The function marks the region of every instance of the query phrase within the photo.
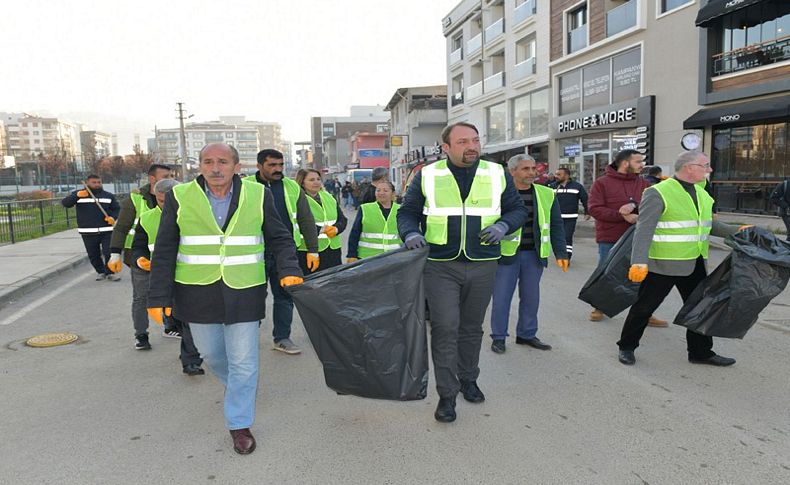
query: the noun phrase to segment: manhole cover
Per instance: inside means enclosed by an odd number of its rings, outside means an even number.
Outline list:
[[[78,335],[71,333],[50,333],[36,336],[29,338],[26,342],[27,345],[33,347],[50,347],[69,344],[74,342],[78,339]]]

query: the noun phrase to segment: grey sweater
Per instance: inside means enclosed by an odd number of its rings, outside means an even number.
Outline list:
[[[631,264],[647,264],[650,272],[670,276],[688,276],[693,272],[697,260],[657,260],[649,258],[649,249],[658,223],[664,208],[663,199],[653,186],[644,191],[639,208],[639,214],[634,235],[631,259]],[[739,226],[731,225],[719,222],[714,219],[711,234],[716,236],[723,237],[736,233]]]

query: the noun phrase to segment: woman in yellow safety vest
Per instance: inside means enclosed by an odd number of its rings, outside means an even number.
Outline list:
[[[394,202],[394,185],[388,181],[383,181],[376,186],[376,202],[362,204],[354,222],[349,238],[347,257],[349,263],[354,262],[361,258],[369,257],[399,248],[402,244],[397,228],[397,212],[400,205]]]
[[[296,181],[304,190],[318,230],[318,236],[320,264],[316,272],[342,264],[341,241],[339,234],[343,232],[347,225],[347,219],[343,213],[337,200],[328,192],[324,189],[320,172],[314,169],[302,169],[297,172]],[[312,274],[307,265],[307,247],[303,241],[298,248],[298,257],[301,268],[305,275]]]

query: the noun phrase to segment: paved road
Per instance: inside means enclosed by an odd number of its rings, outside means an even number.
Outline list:
[[[716,341],[716,351],[739,359],[737,365],[725,369],[687,364],[683,328],[648,329],[635,367],[625,367],[616,361],[616,345],[623,316],[596,324],[586,321],[588,308],[574,297],[592,270],[595,252],[588,227],[583,227],[571,271],[564,275],[554,266],[544,276],[540,337],[556,346],[550,353],[509,345],[506,355],[493,355],[484,341],[480,384],[489,400],[476,406],[459,399],[459,420],[449,425],[435,422],[432,415],[437,399],[432,382],[427,400],[407,403],[384,402],[337,395],[324,386],[321,369],[299,322],[295,323],[295,340],[309,348],[300,357],[270,351],[268,337],[263,343],[255,454],[244,457],[234,454],[221,419],[221,385],[211,376],[189,378],[180,373],[176,340],[153,335],[151,352],[134,351],[129,311],[131,290],[126,270],[120,283],[94,282],[87,264],[60,276],[50,284],[0,311],[0,482],[18,484],[169,483],[522,483],[635,484],[790,483],[790,358],[790,295],[785,290],[744,341]],[[49,331],[74,331],[82,337],[79,343],[50,349],[32,349],[21,344],[24,338]],[[680,298],[674,293],[657,313],[669,319],[679,307]],[[712,257],[718,262],[725,253],[716,250]],[[263,332],[268,336],[272,328],[266,320]]]

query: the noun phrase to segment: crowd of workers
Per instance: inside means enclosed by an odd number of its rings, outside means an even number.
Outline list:
[[[619,152],[588,193],[564,167],[557,170],[551,186],[537,185],[536,161],[526,154],[512,157],[505,166],[480,159],[480,140],[475,125],[456,123],[446,127],[441,136],[446,158],[423,168],[414,177],[399,205],[385,169],[374,171],[370,185],[354,196],[359,205],[347,236],[347,264],[405,246],[408,250],[429,246],[423,278],[430,317],[431,351],[439,401],[433,416],[442,423],[456,420],[456,395],[476,404],[486,399],[477,382],[485,312],[492,301],[490,332],[492,352],[505,353],[512,299],[518,287],[518,316],[514,343],[548,351],[552,346],[537,337],[541,278],[552,254],[562,272],[568,271],[573,253],[573,237],[581,203],[584,218],[594,217],[600,262],[629,227],[636,225],[629,279],[641,283],[638,300],[627,315],[619,343],[619,362],[632,366],[642,334],[656,309],[675,285],[684,300],[705,276],[709,234],[731,234],[741,229],[712,219],[713,200],[701,185],[712,169],[705,153],[684,151],[675,162],[673,177],[651,182],[641,178],[643,156],[632,149]],[[212,142],[200,151],[199,177],[183,184],[172,180],[168,166],[154,164],[148,172],[148,181],[119,206],[114,196],[103,190],[99,177],[89,176],[85,188],[64,198],[63,205],[77,205],[78,224],[98,279],[116,280],[124,264],[130,269],[133,292],[131,308],[136,350],[149,350],[149,318],[164,325],[165,336],[180,337],[183,373],[200,376],[203,362],[224,386],[224,416],[236,453],[250,454],[257,446],[250,430],[254,422],[259,366],[259,328],[265,315],[265,300],[269,287],[273,295],[272,348],[290,355],[302,351],[291,339],[294,305],[286,287],[301,284],[305,275],[343,264],[341,235],[349,225],[342,206],[348,207],[348,191],[335,180],[324,182],[316,169],[300,170],[294,181],[284,175],[283,153],[268,148],[258,154],[258,173],[240,178],[238,153],[233,146]],[[687,331],[688,361],[724,367],[736,361],[713,353],[711,338]],[[600,320],[604,316],[594,308],[590,320]]]

